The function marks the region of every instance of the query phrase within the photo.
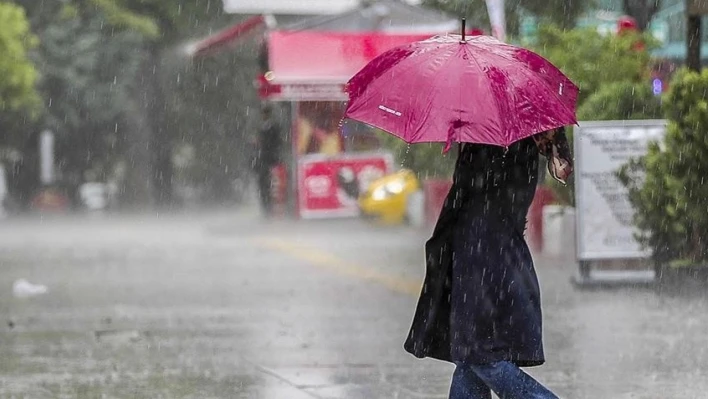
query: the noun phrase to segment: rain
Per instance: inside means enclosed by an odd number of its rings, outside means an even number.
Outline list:
[[[0,0],[0,398],[490,399],[703,398],[708,397],[708,185],[708,80],[704,0],[224,0],[220,1],[134,0]]]

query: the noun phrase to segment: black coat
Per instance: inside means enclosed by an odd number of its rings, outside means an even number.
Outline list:
[[[543,364],[542,325],[539,287],[530,253],[523,236],[527,212],[534,195],[538,177],[538,151],[532,139],[526,139],[512,146],[507,150],[490,146],[465,144],[456,165],[452,187],[447,197],[432,236],[426,244],[426,276],[409,335],[405,343],[405,349],[417,357],[429,357],[447,361],[480,364],[508,360],[520,366],[530,366]]]

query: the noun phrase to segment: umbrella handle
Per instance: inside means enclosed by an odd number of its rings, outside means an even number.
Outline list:
[[[465,32],[466,30],[466,18],[462,18],[461,23],[461,36],[462,38],[461,42],[464,43],[466,42]]]

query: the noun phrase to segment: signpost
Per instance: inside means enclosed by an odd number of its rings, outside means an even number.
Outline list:
[[[637,231],[633,223],[633,211],[627,196],[627,191],[616,176],[616,172],[631,159],[645,155],[650,142],[661,140],[665,134],[666,122],[662,120],[632,121],[582,122],[574,130],[576,169],[575,175],[577,260],[580,266],[580,274],[576,280],[578,284],[583,285],[600,283],[604,280],[621,281],[654,280],[653,272],[645,270],[640,272],[616,269],[609,272],[604,272],[598,267],[612,263],[645,263],[651,254],[640,246],[635,237]]]
[[[53,184],[55,179],[55,156],[54,152],[55,142],[55,138],[54,133],[48,130],[40,132],[39,141],[40,169],[40,181],[44,186]]]

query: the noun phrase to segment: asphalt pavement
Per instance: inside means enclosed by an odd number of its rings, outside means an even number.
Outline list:
[[[0,398],[258,398],[271,399],[446,398],[452,367],[442,362],[415,359],[402,350],[423,275],[423,245],[428,232],[407,227],[385,227],[358,220],[262,221],[257,213],[244,209],[235,211],[68,218],[0,220]],[[636,399],[708,398],[708,298],[698,295],[665,295],[646,289],[579,292],[568,281],[577,268],[571,260],[536,258],[543,294],[547,364],[528,371],[564,398],[591,399]],[[48,286],[47,294],[26,298],[13,297],[12,283],[21,278]]]

